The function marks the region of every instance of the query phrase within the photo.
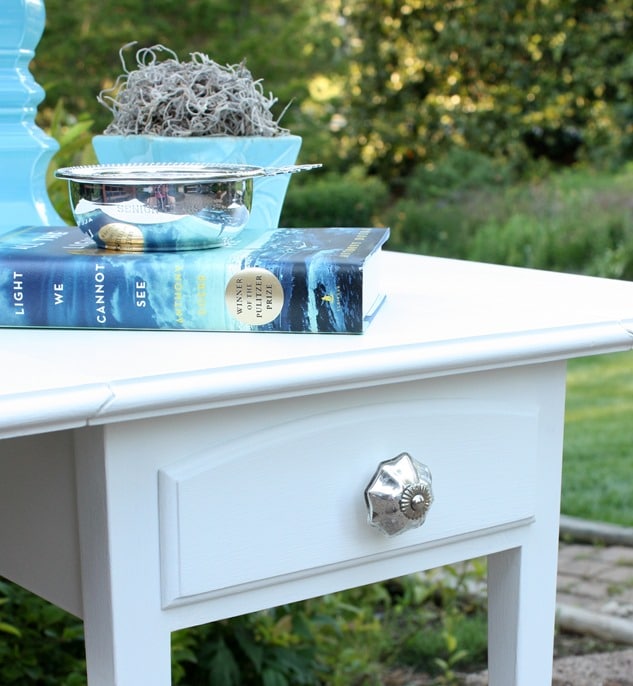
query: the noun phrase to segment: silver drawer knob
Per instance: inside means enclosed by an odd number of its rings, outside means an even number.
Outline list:
[[[428,511],[433,501],[432,482],[431,472],[427,466],[415,460],[408,453],[403,453],[392,459],[382,462],[365,491],[365,497],[368,513],[368,520],[371,525],[376,527],[389,536],[397,535],[407,530],[418,527],[424,523]]]

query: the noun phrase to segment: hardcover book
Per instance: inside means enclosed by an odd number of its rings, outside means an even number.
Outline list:
[[[380,283],[380,254],[390,230],[381,228],[340,228],[245,230],[221,248],[175,252],[130,253],[100,249],[76,227],[58,227],[23,227],[0,237],[0,326],[109,329],[146,329],[220,331],[280,331],[291,332],[362,333],[384,299]]]

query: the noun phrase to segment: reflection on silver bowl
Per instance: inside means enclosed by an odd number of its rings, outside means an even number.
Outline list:
[[[218,246],[242,230],[247,223],[252,204],[253,179],[259,176],[298,171],[319,165],[305,165],[274,169],[241,165],[186,163],[149,163],[82,166],[58,169],[55,176],[68,181],[71,206],[76,223],[101,248],[131,251],[160,251],[197,249]]]

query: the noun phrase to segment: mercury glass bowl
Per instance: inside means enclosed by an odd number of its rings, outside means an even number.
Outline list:
[[[257,177],[299,171],[320,165],[296,165],[278,168],[271,168],[240,165],[192,163],[146,163],[78,166],[59,169],[55,173],[57,177],[68,181],[71,207],[77,225],[101,248],[128,251],[167,251],[209,248],[220,245],[243,229],[248,220],[253,198],[253,179]]]

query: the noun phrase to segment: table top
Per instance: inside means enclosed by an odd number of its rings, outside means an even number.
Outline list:
[[[0,436],[12,436],[281,397],[526,364],[625,350],[633,348],[633,283],[454,260],[384,252],[385,303],[364,335],[312,334],[104,331],[36,329],[0,329],[1,346]]]

